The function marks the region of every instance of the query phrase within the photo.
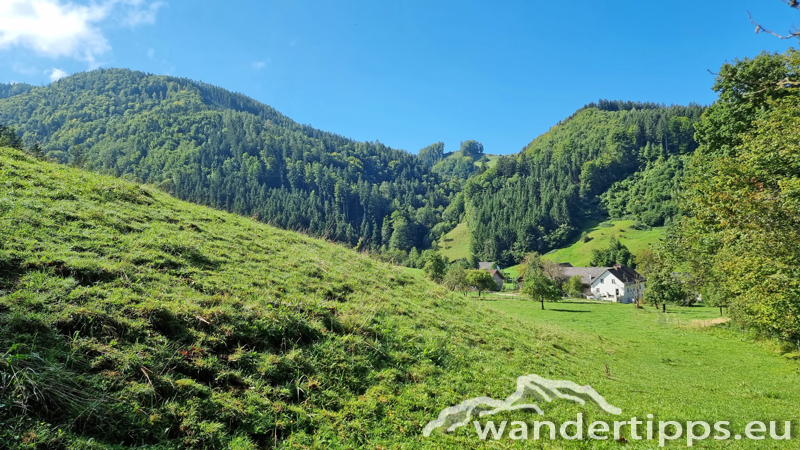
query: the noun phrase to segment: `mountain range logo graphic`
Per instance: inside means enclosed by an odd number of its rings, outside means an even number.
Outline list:
[[[482,417],[505,411],[529,409],[543,416],[544,412],[538,404],[529,401],[542,402],[551,402],[555,399],[565,399],[584,405],[588,402],[597,404],[604,411],[614,415],[621,415],[621,409],[610,404],[601,395],[588,385],[582,386],[570,381],[562,380],[549,380],[534,374],[518,376],[516,391],[504,400],[499,400],[488,397],[478,397],[467,400],[455,406],[449,407],[441,411],[436,420],[430,421],[423,430],[423,436],[428,437],[436,428],[445,427],[446,432],[452,432],[459,427],[469,424],[475,415]]]

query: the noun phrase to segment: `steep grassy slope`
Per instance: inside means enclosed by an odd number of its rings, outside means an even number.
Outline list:
[[[400,441],[415,447],[462,448],[472,437],[422,438],[421,428],[443,408],[482,393],[504,398],[517,376],[528,373],[548,375],[562,372],[562,362],[548,353],[530,359],[536,349],[556,339],[497,315],[483,305],[450,293],[429,282],[333,244],[267,226],[253,220],[176,200],[152,188],[32,159],[20,152],[4,149],[0,151],[0,447],[103,448],[143,445],[210,448],[301,445],[322,448],[388,447]]]
[[[592,250],[599,250],[607,248],[612,237],[616,237],[623,244],[635,255],[643,249],[657,242],[665,236],[665,227],[655,227],[648,230],[637,230],[630,227],[636,222],[628,219],[604,222],[613,225],[609,227],[601,227],[598,222],[590,222],[582,231],[587,232],[590,239],[587,243],[579,239],[567,246],[551,251],[543,257],[556,262],[568,262],[575,266],[589,266],[592,255]]]
[[[439,242],[439,249],[440,254],[446,257],[451,261],[468,258],[470,256],[469,239],[469,230],[465,221],[457,225],[454,229],[442,236]]]
[[[451,294],[417,276],[329,243],[271,227],[255,221],[173,199],[155,189],[31,159],[17,151],[0,149],[0,448],[274,448],[474,448],[480,441],[469,427],[424,438],[421,429],[444,408],[479,395],[504,398],[513,392],[518,375],[533,374],[591,385],[628,416],[652,413],[665,420],[725,420],[790,419],[797,416],[798,393],[785,387],[797,384],[797,364],[740,340],[731,330],[690,330],[626,305],[556,305],[541,313],[530,302],[481,302]],[[579,411],[587,421],[620,419],[592,407],[557,401],[546,405],[547,420],[572,420]],[[617,441],[557,441],[552,448],[619,449]],[[765,448],[760,441],[702,442],[702,448]],[[495,416],[495,420],[535,420],[539,417],[520,411]],[[632,442],[628,448],[651,449],[654,442]],[[486,446],[507,449],[508,439]],[[769,448],[796,448],[786,442]],[[547,441],[530,445],[548,449]]]

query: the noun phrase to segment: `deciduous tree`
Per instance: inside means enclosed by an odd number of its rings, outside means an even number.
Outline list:
[[[494,291],[498,289],[498,286],[492,276],[488,271],[479,269],[466,270],[466,277],[468,285],[476,289],[480,298],[481,291]]]

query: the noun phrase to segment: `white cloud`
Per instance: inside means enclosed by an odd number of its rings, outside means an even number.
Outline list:
[[[5,0],[0,3],[0,50],[16,47],[27,48],[40,55],[52,58],[68,57],[87,62],[91,69],[98,66],[97,57],[108,52],[111,47],[99,26],[111,20],[125,26],[133,26],[154,22],[156,13],[163,3],[140,0],[107,0],[87,5],[80,5],[69,1],[55,0]]]
[[[39,72],[35,67],[26,65],[15,61],[12,65],[12,70],[18,73],[26,75],[31,75],[35,74]]]
[[[155,54],[155,52],[154,48],[149,48],[147,51],[147,56],[149,59],[153,59]]]
[[[158,10],[166,4],[160,1],[153,1],[148,3],[144,0],[110,0],[109,3],[114,3],[124,5],[121,12],[122,16],[121,23],[127,26],[132,27],[142,24],[154,24]]]
[[[263,60],[257,61],[253,61],[251,65],[252,68],[256,70],[260,70],[263,68],[267,65],[271,63],[271,58],[268,57]]]
[[[54,82],[69,75],[66,72],[61,69],[55,68],[51,68],[53,69],[47,70],[43,73],[48,74],[49,74],[50,82]]]

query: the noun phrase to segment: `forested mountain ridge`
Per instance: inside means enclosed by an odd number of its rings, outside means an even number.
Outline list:
[[[419,252],[466,218],[469,222],[471,254],[477,258],[515,264],[527,251],[546,251],[564,244],[590,217],[636,218],[648,226],[662,225],[677,214],[676,187],[683,173],[683,157],[695,149],[693,124],[704,109],[696,104],[687,107],[603,100],[588,104],[525,147],[521,153],[484,164],[486,157],[481,142],[465,140],[457,152],[445,153],[441,141],[421,150],[418,156],[374,142],[359,142],[297,123],[270,107],[243,95],[189,79],[153,75],[122,69],[105,69],[70,76],[43,88],[16,84],[0,85],[0,124],[15,126],[28,147],[38,142],[48,158],[101,172],[151,183],[180,198],[259,219],[286,229],[301,230],[363,249],[384,252],[392,261],[419,265]]]
[[[529,251],[544,252],[561,245],[590,217],[611,215],[630,216],[657,226],[669,220],[677,213],[677,191],[672,187],[682,175],[680,170],[663,170],[679,165],[674,159],[693,152],[697,145],[693,140],[694,126],[704,109],[701,105],[668,106],[645,103],[601,101],[583,108],[534,140],[518,155],[499,159],[494,167],[467,182],[464,189],[467,200],[467,217],[471,234],[471,252],[484,260],[498,260],[507,264],[519,261]],[[662,186],[647,188],[651,177],[635,177],[636,172],[648,169],[659,172]],[[636,208],[628,208],[632,196],[640,203]]]
[[[0,123],[17,127],[27,147],[38,141],[49,158],[105,173],[133,178],[156,185],[178,197],[260,219],[283,228],[301,230],[362,247],[394,246],[401,250],[429,245],[428,231],[439,221],[451,191],[425,163],[408,152],[389,148],[378,142],[359,142],[297,123],[272,108],[245,96],[193,80],[153,75],[122,69],[103,69],[67,77],[45,87],[0,85]]]
[[[22,94],[27,92],[31,90],[33,86],[27,84],[21,83],[10,83],[8,84],[0,83],[0,99],[7,98],[16,95]]]

